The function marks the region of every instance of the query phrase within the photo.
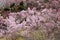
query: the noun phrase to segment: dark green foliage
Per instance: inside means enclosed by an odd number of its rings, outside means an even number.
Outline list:
[[[21,3],[20,1],[20,5],[24,5],[23,0]]]
[[[10,5],[10,9],[12,13],[13,12],[15,11],[14,5],[15,7],[15,3],[14,3]]]
[[[44,0],[45,3],[49,2],[49,0]]]
[[[23,5],[19,5],[21,6],[17,9],[20,11],[25,10],[24,6]]]
[[[15,10],[15,8],[13,6],[10,10],[12,11],[10,12],[14,12]]]
[[[11,9],[7,8],[4,8],[4,11],[9,11]]]
[[[25,10],[24,3],[22,2],[20,2],[18,9],[18,11]]]
[[[23,1],[22,2],[21,1],[19,5],[15,5],[15,3],[11,4],[9,9],[8,7],[7,9],[7,7],[2,10],[7,11],[15,12],[25,10],[24,4]]]
[[[10,5],[10,9],[11,8],[15,6],[15,3],[14,3]]]
[[[15,5],[15,3],[11,4],[10,8],[11,12],[15,12],[25,10],[24,4],[23,1],[22,2],[21,1],[19,5]]]

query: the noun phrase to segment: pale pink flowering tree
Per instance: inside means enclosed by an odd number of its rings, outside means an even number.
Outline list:
[[[59,14],[59,13],[53,13],[53,11],[56,12],[56,10],[48,9],[45,8],[45,9],[42,9],[42,11],[37,11],[36,8],[35,9],[33,8],[33,9],[28,8],[27,10],[23,10],[21,12],[17,12],[17,13],[10,13],[9,16],[6,19],[4,19],[0,17],[0,19],[2,21],[1,23],[3,24],[4,23],[5,25],[7,25],[7,31],[4,31],[2,28],[1,30],[2,30],[7,33],[6,34],[7,36],[11,34],[12,35],[14,31],[15,34],[17,32],[21,30],[25,30],[18,35],[24,36],[24,35],[27,35],[28,33],[31,32],[37,29],[37,28],[42,28],[44,30],[44,32],[48,34],[52,32],[55,27],[58,27],[57,22],[58,20],[55,19],[59,17],[57,14]],[[55,16],[57,15],[58,17]],[[2,22],[4,22],[2,23]],[[55,18],[56,17],[56,18]],[[3,25],[2,26],[3,26]],[[8,34],[8,35],[7,34]]]

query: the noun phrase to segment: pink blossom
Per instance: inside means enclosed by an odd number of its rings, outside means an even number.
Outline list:
[[[29,31],[35,30],[35,28],[39,27],[38,28],[41,27],[42,29],[45,30],[47,33],[48,31],[52,31],[53,28],[57,26],[58,27],[57,24],[59,24],[59,23],[57,23],[58,20],[60,20],[60,14],[56,12],[56,10],[52,10],[52,9],[43,9],[42,11],[38,11],[35,9],[33,8],[32,10],[29,8],[27,10],[24,10],[20,12],[17,12],[17,13],[10,13],[9,16],[8,16],[9,18],[3,19],[3,17],[0,17],[0,21],[2,24],[4,23],[5,25],[7,25],[7,28],[8,30],[6,31],[6,33],[9,33],[9,34],[14,32],[17,32],[21,30],[24,30],[20,35],[24,36],[23,35],[27,35],[27,34]],[[53,11],[57,13],[53,13]],[[58,18],[58,20],[55,19]],[[3,31],[5,31],[2,29]],[[53,17],[56,17],[56,18]],[[26,34],[23,34],[26,33]],[[56,15],[58,15],[56,16]],[[54,19],[53,18],[54,18]],[[56,21],[55,20],[56,20]],[[2,25],[3,26],[3,25]]]

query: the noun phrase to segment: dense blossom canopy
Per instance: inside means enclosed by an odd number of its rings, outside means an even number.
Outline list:
[[[2,14],[0,15],[0,37],[6,36],[7,37],[7,36],[14,36],[14,35],[19,34],[20,36],[23,36],[23,37],[29,37],[29,33],[32,33],[38,30],[38,29],[40,29],[39,33],[41,31],[42,32],[41,30],[43,30],[43,33],[42,34],[45,33],[45,34],[47,37],[51,37],[50,40],[51,40],[52,37],[50,36],[52,34],[53,35],[53,32],[55,32],[55,31],[60,31],[60,1],[59,0],[13,0],[11,1],[11,0],[9,0],[7,1],[7,0],[2,0],[2,1],[0,0],[0,9],[2,7],[4,8],[4,7],[7,7],[8,6],[10,7],[10,4],[13,4],[13,7],[11,7],[12,9],[14,10],[14,12],[11,12],[11,10],[7,10],[7,11],[5,11],[3,10]],[[23,6],[22,5],[18,6],[18,5],[21,1],[23,1],[24,4]],[[17,8],[18,12],[17,11],[15,12],[15,9],[13,9],[14,7]],[[13,3],[15,3],[14,5]],[[26,10],[24,10],[26,8]],[[22,11],[20,9],[22,9]],[[17,6],[16,5],[17,5]],[[24,7],[23,7],[24,6]],[[17,7],[18,7],[18,8]],[[22,8],[23,7],[23,8]],[[23,8],[24,8],[24,9]],[[6,10],[6,9],[5,10]],[[1,16],[2,15],[2,16]],[[22,32],[21,32],[22,31]]]
[[[36,28],[42,27],[44,30],[46,30],[46,32],[48,33],[48,32],[51,32],[56,27],[58,28],[59,25],[59,22],[60,20],[59,20],[60,18],[59,18],[59,15],[56,15],[60,13],[53,13],[53,10],[52,9],[43,9],[41,12],[37,11],[36,8],[33,8],[32,10],[29,7],[28,10],[25,11],[24,9],[23,11],[20,12],[17,12],[17,13],[10,13],[8,14],[8,17],[6,17],[6,19],[3,19],[3,16],[0,16],[0,24],[1,26],[0,27],[2,27],[2,28],[0,28],[0,33],[2,33],[2,34],[0,34],[1,36],[3,34],[6,32],[8,34],[8,33],[13,33],[13,32],[16,32],[22,29],[24,30],[22,33],[21,36],[23,33],[25,33],[26,30],[28,33],[29,31],[35,30]],[[3,27],[2,26],[3,26]],[[3,32],[2,32],[3,31]],[[25,35],[25,34],[24,35]]]

